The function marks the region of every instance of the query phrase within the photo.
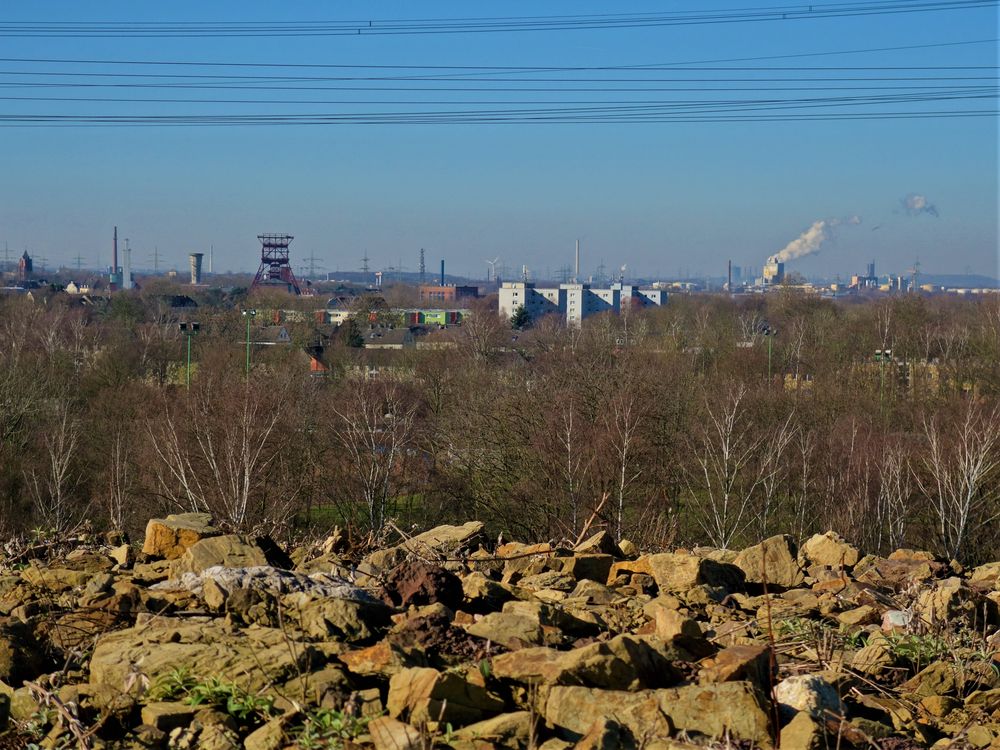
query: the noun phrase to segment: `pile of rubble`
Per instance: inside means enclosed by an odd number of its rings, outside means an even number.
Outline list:
[[[893,750],[922,747],[1000,747],[999,562],[969,570],[922,552],[902,549],[885,558],[863,555],[832,532],[796,544],[782,535],[738,552],[703,548],[646,555],[600,531],[572,549],[514,543],[488,546],[480,523],[439,527],[358,559],[349,559],[335,534],[324,545],[285,552],[272,542],[221,533],[204,514],[185,514],[149,521],[143,548],[82,546],[55,559],[0,566],[0,748],[182,748],[272,750],[367,747],[388,750],[415,748],[663,749],[699,746],[804,750],[839,746]]]

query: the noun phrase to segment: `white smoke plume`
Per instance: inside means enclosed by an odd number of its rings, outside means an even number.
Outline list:
[[[922,214],[927,214],[935,217],[939,216],[938,210],[934,204],[930,203],[926,196],[914,193],[910,193],[900,201],[906,214],[913,216],[918,216]]]
[[[804,232],[797,238],[789,243],[779,252],[772,259],[777,262],[785,262],[806,256],[818,252],[823,243],[831,238],[831,230],[835,227],[842,224],[857,225],[861,223],[861,217],[854,216],[842,219],[829,219],[817,220]]]

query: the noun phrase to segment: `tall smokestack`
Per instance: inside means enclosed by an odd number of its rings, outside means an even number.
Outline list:
[[[124,263],[122,271],[122,288],[126,290],[131,290],[133,286],[131,263],[131,251],[128,237],[125,240],[125,254]]]
[[[440,265],[440,284],[442,287],[445,286],[445,261],[446,260],[442,259]]]
[[[732,263],[731,258],[728,262],[728,276],[727,291],[732,293]]]
[[[201,284],[203,253],[192,253],[189,255],[191,278],[191,284],[196,285]]]
[[[575,263],[575,269],[574,282],[577,283],[580,277],[580,243],[579,239],[576,240]]]
[[[118,270],[118,249],[117,226],[114,227],[113,246],[113,250],[111,272],[112,274],[116,274]]]

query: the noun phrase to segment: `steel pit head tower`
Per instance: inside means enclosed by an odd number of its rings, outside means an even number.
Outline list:
[[[301,294],[300,287],[289,262],[289,245],[294,236],[282,234],[263,234],[257,236],[262,245],[260,266],[249,291],[268,286],[275,286],[284,285],[289,292],[293,292],[297,295]]]

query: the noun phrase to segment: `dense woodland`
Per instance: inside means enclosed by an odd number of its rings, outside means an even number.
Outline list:
[[[436,347],[385,353],[377,377],[364,377],[348,336],[333,336],[326,376],[313,376],[300,346],[316,337],[310,322],[290,326],[295,346],[254,348],[249,376],[245,373],[245,320],[233,305],[202,306],[179,314],[154,293],[118,294],[107,307],[85,307],[60,294],[46,300],[0,299],[0,533],[4,539],[117,528],[136,535],[151,515],[205,509],[232,528],[284,537],[323,533],[336,523],[358,538],[445,522],[483,519],[494,536],[531,540],[575,538],[588,520],[644,547],[703,544],[735,548],[781,531],[800,536],[832,528],[867,550],[884,553],[902,546],[924,547],[967,562],[1000,558],[1000,295],[975,300],[912,296],[840,302],[787,292],[737,300],[716,296],[676,296],[662,309],[589,319],[580,331],[546,318],[514,331],[487,300],[463,326],[439,334]],[[187,342],[177,321],[198,320],[190,388],[183,384]]]

